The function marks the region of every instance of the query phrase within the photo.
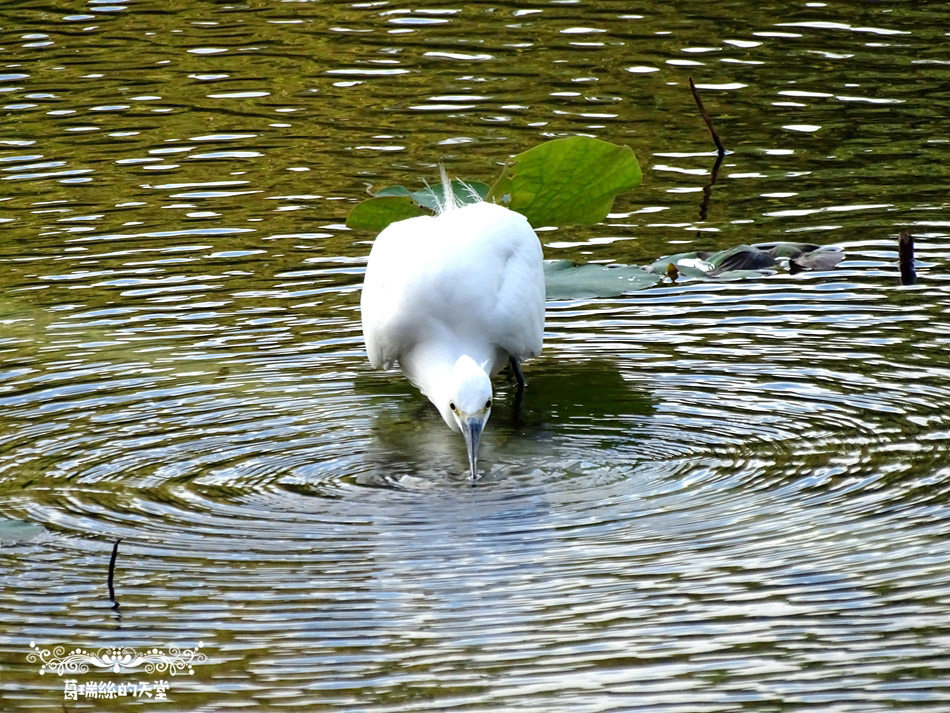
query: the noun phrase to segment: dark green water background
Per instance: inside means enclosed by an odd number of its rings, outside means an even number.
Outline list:
[[[945,2],[418,2],[48,2],[4,2],[0,12],[0,516],[42,524],[35,540],[0,545],[0,711],[61,711],[65,682],[169,681],[168,699],[67,700],[68,710],[229,711],[628,711],[673,712],[950,710],[950,368],[950,283],[947,272],[950,111],[950,9]],[[545,353],[525,367],[530,386],[520,419],[503,381],[482,450],[484,482],[468,488],[462,443],[397,375],[370,372],[359,331],[359,284],[372,236],[346,230],[342,222],[367,185],[434,180],[439,159],[462,178],[490,179],[505,158],[552,137],[579,133],[631,145],[644,167],[644,181],[601,226],[542,232],[547,258],[645,263],[674,252],[782,239],[843,247],[848,258],[834,271],[724,283],[680,281],[617,298],[549,303]],[[31,642],[53,649],[201,647],[209,659],[188,675],[90,671],[61,677],[28,660]],[[699,220],[714,149],[687,88],[693,76],[730,152]],[[900,287],[895,236],[904,227],[917,235],[920,283]],[[117,536],[116,609],[108,595],[105,571]]]

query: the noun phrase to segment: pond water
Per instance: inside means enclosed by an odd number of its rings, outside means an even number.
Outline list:
[[[39,524],[43,531],[0,544],[0,701],[2,710],[321,711],[865,711],[950,709],[950,441],[948,142],[950,8],[940,2],[540,2],[459,4],[378,2],[48,2],[5,3],[0,19],[0,517]],[[483,481],[469,488],[462,442],[397,374],[371,372],[362,345],[358,309],[361,275],[373,236],[345,229],[346,212],[374,185],[435,180],[439,159],[461,178],[491,179],[504,159],[551,137],[586,134],[634,147],[645,179],[600,226],[540,232],[547,258],[643,264],[672,253],[783,239],[842,247],[848,257],[834,270],[729,282],[678,280],[616,298],[549,302],[544,354],[524,367],[529,386],[521,413],[504,378],[481,450]],[[38,649],[196,648],[207,657],[188,675],[134,668],[58,675],[27,659]],[[687,87],[693,76],[730,153],[710,189],[714,149]],[[166,697],[89,698],[88,684],[150,684],[165,679]],[[896,246],[902,228],[917,236],[918,284],[899,285]],[[106,575],[117,537],[114,601]],[[66,701],[69,679],[85,689]]]

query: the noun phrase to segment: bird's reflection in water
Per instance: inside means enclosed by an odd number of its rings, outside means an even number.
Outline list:
[[[373,575],[362,583],[370,604],[360,614],[385,634],[388,647],[416,648],[423,639],[430,650],[439,651],[440,667],[464,671],[479,656],[490,658],[519,632],[544,629],[551,616],[544,606],[561,591],[551,580],[551,562],[569,556],[574,563],[597,554],[577,540],[577,523],[587,521],[608,502],[632,502],[623,496],[642,488],[630,478],[655,478],[657,474],[617,452],[618,445],[639,439],[636,423],[649,421],[655,406],[648,396],[631,389],[612,360],[574,360],[536,359],[527,372],[528,386],[520,411],[514,409],[515,384],[496,378],[496,404],[483,446],[484,474],[473,489],[461,461],[464,445],[444,424],[430,404],[404,383],[369,375],[356,386],[380,406],[374,423],[361,484],[390,489],[362,499],[366,514],[372,545],[360,555]],[[597,485],[598,477],[616,477],[612,488]],[[491,651],[481,652],[485,642],[492,642]],[[541,600],[529,593],[548,591]],[[606,517],[608,530],[615,518]]]
[[[520,404],[516,402],[516,386],[501,375],[494,380],[497,397],[492,416],[493,430],[485,434],[482,459],[484,469],[478,487],[537,486],[577,474],[578,462],[593,463],[609,461],[603,454],[638,439],[638,434],[657,406],[649,394],[634,391],[620,373],[616,361],[602,359],[563,361],[542,358],[534,361],[526,375],[528,386]],[[353,384],[358,392],[373,393],[384,406],[376,410],[372,428],[373,444],[366,457],[374,462],[357,477],[361,485],[401,489],[469,488],[470,483],[459,463],[465,445],[445,428],[435,409],[406,382],[363,374]]]

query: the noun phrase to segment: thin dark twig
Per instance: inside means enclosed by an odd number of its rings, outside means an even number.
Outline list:
[[[902,231],[899,236],[898,246],[899,250],[899,262],[902,285],[912,285],[916,283],[916,278],[914,254],[914,238],[908,231]]]
[[[725,156],[726,150],[722,142],[712,123],[712,122],[704,106],[693,79],[690,76],[689,83],[692,94],[702,117],[711,135],[720,156]]]
[[[116,562],[119,543],[120,543],[122,538],[118,538],[115,542],[113,548],[108,573],[108,587],[110,600],[116,603],[114,592],[114,574]]]
[[[719,170],[723,161],[723,154],[718,154],[711,173],[709,182],[703,188],[703,198],[700,205],[700,221],[704,221],[707,219],[710,200],[713,186],[716,182]]]

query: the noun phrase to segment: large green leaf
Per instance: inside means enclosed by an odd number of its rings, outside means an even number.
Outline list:
[[[385,196],[371,198],[356,205],[350,212],[346,221],[347,228],[377,232],[394,222],[414,217],[432,214],[422,208],[409,196]]]
[[[544,263],[546,294],[548,300],[602,297],[614,297],[633,291],[647,288],[660,281],[661,276],[636,266],[622,265],[608,266],[590,263],[578,266],[567,260],[552,260]]]
[[[524,215],[533,226],[564,226],[599,223],[608,215],[617,194],[634,188],[643,179],[640,168],[631,148],[587,137],[570,137],[545,142],[510,159],[493,186],[478,182],[452,181],[452,189],[457,203],[465,204],[480,200],[496,202]],[[444,200],[443,187],[439,184],[414,192],[402,186],[393,186],[377,192],[374,197],[360,203],[351,210],[345,224],[352,229],[378,231],[395,221],[436,212]]]
[[[507,163],[500,177],[491,188],[488,198],[524,215],[533,227],[593,224],[601,222],[609,213],[616,195],[636,187],[643,178],[640,168],[631,148],[587,137],[570,137],[546,142],[516,156]]]
[[[373,198],[365,200],[353,208],[347,218],[346,224],[348,228],[378,232],[394,222],[413,217],[434,214],[444,202],[444,187],[439,184],[413,192],[402,186],[390,186],[375,193]],[[465,204],[483,200],[488,193],[489,187],[486,183],[452,180],[451,184],[456,203]]]

